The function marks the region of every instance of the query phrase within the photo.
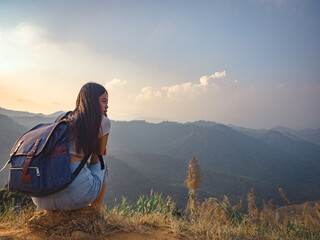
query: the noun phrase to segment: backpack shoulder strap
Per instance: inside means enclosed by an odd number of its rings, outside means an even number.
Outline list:
[[[82,159],[80,164],[73,173],[74,179],[77,176],[88,160],[90,156],[91,155],[88,155],[86,156]],[[99,153],[98,156],[101,166],[101,170],[105,169],[104,161],[102,156]]]
[[[23,140],[19,140],[22,138],[19,138],[16,143],[19,141],[19,143],[18,143],[16,148],[15,149],[10,155],[9,159],[6,163],[2,168],[0,171],[1,172],[5,169],[8,164],[12,161],[12,158],[18,150],[21,145],[23,142]]]
[[[97,154],[101,165],[101,170],[105,169],[105,166],[104,161],[102,155],[98,154]]]
[[[2,172],[10,162],[11,159],[9,159],[6,163],[2,168],[1,170],[0,168],[0,172]]]
[[[90,156],[91,155],[88,155],[86,156],[82,159],[80,164],[72,174],[73,174],[74,178],[77,176],[88,160]]]

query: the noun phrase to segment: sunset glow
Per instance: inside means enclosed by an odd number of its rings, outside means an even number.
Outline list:
[[[84,83],[91,81],[97,82],[105,86],[109,92],[109,118],[116,120],[126,120],[143,119],[156,122],[166,120],[184,122],[199,120],[207,120],[256,128],[267,128],[279,125],[295,128],[320,127],[320,73],[320,30],[318,26],[320,5],[317,1],[279,0],[216,1],[97,1],[93,2],[81,1],[54,1],[49,4],[37,1],[4,1],[0,3],[0,107],[17,110],[48,114],[61,110],[65,111],[73,109],[78,91]]]

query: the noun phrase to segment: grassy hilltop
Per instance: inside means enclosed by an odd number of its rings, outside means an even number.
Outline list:
[[[74,211],[45,212],[36,210],[30,199],[16,193],[8,192],[6,188],[0,189],[0,239],[142,239],[263,239],[320,239],[320,197],[320,160],[319,129],[298,131],[279,127],[269,130],[255,130],[202,121],[184,124],[171,122],[153,124],[142,121],[121,122],[112,121],[112,136],[108,145],[108,166],[110,171],[105,199],[107,206],[100,212],[90,207]],[[7,161],[11,147],[17,138],[30,127],[41,122],[52,122],[55,116],[38,116],[22,112],[4,112],[0,107],[0,162],[1,166]],[[201,167],[201,185],[200,182],[200,168],[195,165],[187,163],[191,156],[196,156]],[[0,187],[7,182],[8,168],[0,176]],[[186,173],[189,169],[188,179],[185,183]]]
[[[131,204],[123,197],[122,202],[112,208],[105,207],[101,212],[91,207],[73,211],[39,211],[19,194],[9,193],[3,188],[0,193],[3,202],[0,215],[0,237],[9,237],[4,239],[62,239],[164,239],[168,240],[179,239],[298,239],[320,239],[320,202],[306,202],[305,204],[295,205],[290,201],[283,190],[279,189],[280,194],[289,205],[277,208],[272,200],[265,204],[259,209],[256,203],[257,196],[253,188],[248,194],[245,202],[240,199],[229,199],[225,197],[221,200],[214,198],[208,198],[201,202],[197,198],[196,191],[201,182],[200,175],[200,169],[195,159],[190,162],[186,183],[189,191],[187,209],[178,209],[170,197],[165,197],[152,191],[149,196],[140,196],[136,203]],[[23,204],[18,207],[16,200],[17,199]]]

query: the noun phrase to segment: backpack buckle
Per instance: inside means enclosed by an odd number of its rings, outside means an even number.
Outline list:
[[[27,159],[32,159],[34,155],[34,150],[33,152],[32,150],[28,152],[27,155]]]

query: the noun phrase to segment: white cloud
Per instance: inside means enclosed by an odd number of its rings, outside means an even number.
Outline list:
[[[113,80],[109,82],[108,81],[105,85],[105,88],[108,90],[114,90],[119,87],[125,86],[127,83],[127,81],[121,79],[115,78],[113,78]]]
[[[211,75],[210,78],[219,78],[227,76],[226,75],[226,71],[222,71],[224,72],[217,72]]]
[[[150,86],[148,86],[141,89],[139,94],[137,95],[136,100],[140,100],[141,101],[146,100],[150,100],[162,98],[162,92],[159,90],[155,90]]]
[[[12,28],[0,28],[0,74],[6,74],[23,75],[25,80],[32,77],[32,81],[43,79],[53,79],[55,82],[60,80],[67,84],[66,78],[78,79],[82,79],[88,82],[88,77],[96,76],[101,67],[97,60],[103,60],[95,57],[85,45],[78,42],[56,42],[51,39],[53,37],[50,32],[36,25],[24,22]]]
[[[181,97],[185,99],[192,99],[208,89],[207,88],[215,84],[210,79],[216,79],[226,77],[226,71],[221,72],[215,72],[214,74],[207,76],[207,75],[200,77],[199,83],[195,84],[188,82],[183,83],[170,86],[165,86],[157,90],[150,86],[142,88],[136,98],[136,100],[143,101],[143,100],[166,99],[177,99]]]
[[[213,120],[218,122],[229,123],[246,124],[247,120],[255,116],[255,112],[263,106],[263,100],[260,92],[253,88],[245,88],[237,83],[240,82],[233,79],[223,78],[228,76],[225,71],[212,74],[213,75],[202,76],[197,83],[188,82],[156,88],[151,86],[145,87],[140,90],[139,94],[135,99],[134,106],[135,112],[141,115],[157,118],[163,118],[175,121],[193,121],[201,119]],[[245,119],[241,123],[239,119]]]
[[[200,85],[206,86],[208,83],[208,76],[204,76],[200,77]]]
[[[11,29],[0,28],[0,72],[9,73],[22,68],[29,68],[34,66],[34,59],[37,57],[36,54],[43,45],[43,39],[46,34],[46,32],[42,29],[27,23],[22,23]]]
[[[206,75],[201,77],[200,80],[200,85],[206,86],[207,85],[209,80],[212,79],[220,78],[225,77],[226,77],[226,71],[222,71],[224,72],[216,72],[213,74],[208,76]]]
[[[195,84],[193,84],[189,82],[185,83],[184,83],[171,86],[167,87],[163,87],[162,90],[165,94],[164,96],[166,96],[169,98],[171,98],[180,94],[186,94],[194,92],[199,86]]]
[[[28,109],[28,111],[35,112],[51,113],[63,109],[47,102],[39,102],[38,99],[51,99],[51,102],[64,102],[63,110],[72,109],[78,92],[82,85],[88,81],[99,82],[109,74],[110,75],[115,66],[112,59],[107,56],[102,57],[94,52],[87,46],[77,41],[55,41],[53,35],[49,31],[31,23],[23,22],[12,28],[0,28],[0,84],[6,87],[6,90],[15,94],[6,98],[1,92],[0,97],[0,101],[3,107],[20,110]],[[23,103],[16,100],[16,96],[25,94],[28,91],[28,100],[37,104]]]

